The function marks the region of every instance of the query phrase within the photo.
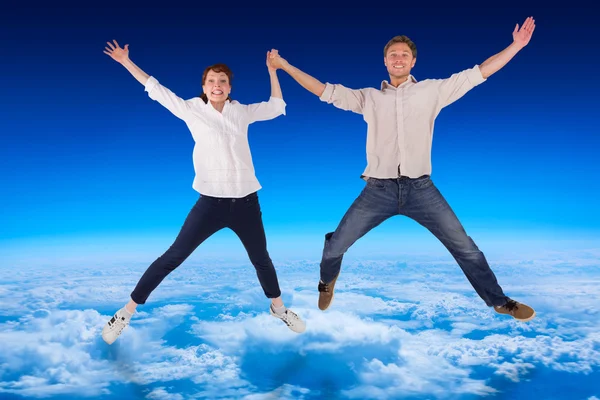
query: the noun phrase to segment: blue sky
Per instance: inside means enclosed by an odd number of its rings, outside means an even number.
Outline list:
[[[107,39],[130,44],[131,59],[179,95],[187,99],[199,95],[201,72],[207,65],[224,61],[234,70],[234,97],[244,103],[264,101],[270,93],[264,58],[267,50],[277,48],[288,61],[323,81],[354,87],[378,86],[387,76],[382,61],[382,48],[393,35],[406,34],[416,42],[419,56],[413,73],[417,79],[442,78],[483,61],[510,44],[513,26],[533,14],[537,25],[532,41],[507,67],[443,111],[436,122],[433,149],[433,179],[475,240],[597,240],[600,215],[594,207],[600,188],[596,156],[600,145],[596,121],[598,80],[593,79],[595,68],[592,38],[597,32],[591,14],[580,8],[556,9],[513,4],[491,13],[479,8],[410,7],[387,19],[379,8],[303,9],[291,13],[282,9],[254,7],[230,9],[219,6],[168,8],[66,8],[41,6],[34,9],[6,8],[0,29],[5,58],[0,68],[3,90],[0,124],[4,146],[0,147],[1,207],[5,210],[0,235],[0,251],[18,256],[44,246],[68,251],[72,243],[119,247],[125,237],[132,249],[153,242],[152,257],[171,242],[198,195],[192,188],[192,139],[184,124],[147,96],[142,87],[123,68],[101,52]],[[272,243],[293,249],[289,243],[308,243],[317,253],[324,233],[333,230],[364,184],[359,178],[365,166],[365,124],[359,116],[323,103],[279,71],[288,115],[252,125],[249,134],[257,175],[264,188],[259,192],[268,236]],[[420,226],[398,217],[377,228],[364,243],[394,243],[397,238],[418,238],[419,243],[431,243]],[[238,239],[222,231],[205,244],[215,255]]]

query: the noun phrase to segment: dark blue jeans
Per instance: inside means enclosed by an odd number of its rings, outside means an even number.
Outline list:
[[[267,298],[278,298],[281,294],[275,269],[267,250],[266,240],[259,201],[257,193],[253,193],[243,198],[218,198],[206,196],[201,196],[188,215],[175,241],[165,253],[153,262],[145,272],[131,294],[132,300],[138,304],[144,304],[151,293],[162,281],[166,276],[183,263],[201,243],[218,231],[224,228],[231,228],[240,239],[248,254],[251,262],[255,268],[260,283]]]
[[[500,306],[505,304],[507,299],[498,283],[483,254],[466,232],[449,205],[427,175],[414,179],[404,177],[396,179],[381,179],[369,178],[365,187],[346,213],[335,231],[326,235],[320,270],[322,282],[330,283],[340,271],[343,255],[358,239],[390,217],[397,215],[404,215],[414,220],[432,232],[449,251],[461,268],[475,290],[488,306]]]

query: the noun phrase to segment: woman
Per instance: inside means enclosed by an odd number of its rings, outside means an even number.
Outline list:
[[[271,98],[266,102],[244,105],[230,99],[232,72],[225,64],[218,64],[205,68],[202,79],[203,95],[187,100],[181,99],[130,61],[128,45],[123,48],[114,40],[114,44],[109,42],[104,52],[122,65],[143,85],[150,98],[157,101],[179,118],[185,122],[192,134],[195,144],[193,155],[195,174],[193,188],[200,193],[200,197],[188,215],[175,241],[167,251],[150,265],[131,294],[131,300],[108,321],[103,330],[102,338],[111,345],[127,326],[137,306],[145,303],[150,294],[166,276],[186,260],[199,245],[217,231],[226,227],[232,229],[241,240],[257,273],[258,278],[266,297],[271,299],[270,313],[284,322],[293,331],[299,333],[305,331],[305,324],[295,313],[284,306],[275,269],[267,251],[265,235],[257,192],[261,187],[255,175],[247,135],[248,125],[257,121],[269,120],[285,113],[285,105],[275,68],[271,68],[269,61],[271,52],[267,52],[267,64],[271,85]]]

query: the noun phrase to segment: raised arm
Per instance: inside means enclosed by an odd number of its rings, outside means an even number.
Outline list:
[[[285,113],[286,104],[283,99],[282,92],[277,74],[277,69],[272,65],[271,60],[277,55],[277,50],[273,50],[266,53],[266,64],[270,78],[271,90],[271,95],[268,101],[264,101],[260,103],[249,104],[246,108],[248,115],[248,122],[251,123],[258,121],[263,121],[273,119]]]
[[[129,50],[127,44],[122,49],[114,39],[114,44],[107,42],[108,46],[105,49],[104,53],[108,55],[116,61],[123,65],[144,87],[150,98],[157,101],[177,117],[185,121],[189,120],[192,114],[191,109],[191,100],[187,101],[179,97],[167,88],[162,85],[153,77],[147,74],[133,63],[129,58]]]
[[[288,63],[288,62],[279,55],[277,50],[272,50],[271,52],[270,63],[273,68],[278,69],[282,69],[286,72],[303,87],[320,98],[325,89],[326,85],[315,78],[309,75]]]
[[[356,90],[347,88],[342,85],[338,84],[323,83],[295,67],[280,56],[277,50],[271,50],[270,62],[271,66],[277,69],[282,69],[286,72],[303,87],[320,98],[319,100],[332,104],[336,107],[345,110],[361,114],[365,104],[365,94],[363,90]]]
[[[513,42],[506,48],[500,52],[492,56],[482,63],[479,68],[484,79],[486,79],[506,65],[518,52],[528,44],[532,36],[532,34],[535,28],[535,21],[532,17],[528,17],[525,21],[520,29],[518,23],[513,32]]]
[[[114,60],[118,62],[126,68],[142,85],[146,85],[149,75],[142,70],[129,59],[129,54],[128,43],[122,49],[119,45],[116,40],[113,40],[114,44],[110,42],[107,42],[108,47],[105,47],[104,53],[110,56]]]
[[[277,54],[277,50],[274,50],[267,52],[267,57],[266,62],[270,78],[271,90],[271,97],[283,99],[281,88],[277,74],[277,68],[273,67],[270,60],[274,58]]]

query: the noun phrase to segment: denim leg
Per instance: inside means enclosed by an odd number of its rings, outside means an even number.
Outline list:
[[[335,231],[326,234],[320,269],[321,280],[326,283],[331,282],[338,274],[340,270],[343,256],[350,247],[360,238],[387,219],[398,214],[397,188],[395,191],[393,181],[369,178],[366,186],[347,211]]]
[[[466,233],[462,225],[449,205],[429,177],[413,180],[408,188],[409,192],[407,200],[404,206],[401,210],[401,214],[408,216],[432,232],[449,251],[461,268],[475,290],[488,306],[497,306],[505,304],[507,299],[484,255],[479,249],[471,238]]]
[[[259,282],[267,298],[276,298],[281,296],[281,293],[275,268],[267,250],[267,246],[264,226],[262,220],[262,214],[257,194],[254,193],[241,199],[237,199],[232,205],[233,212],[230,216],[229,226],[240,239],[248,254],[250,261],[255,268]]]
[[[188,215],[179,233],[174,242],[166,252],[152,263],[143,275],[137,284],[131,295],[132,300],[138,304],[145,304],[148,297],[162,281],[165,277],[185,261],[200,244],[217,231],[224,228],[225,224],[219,216],[218,210],[214,205],[215,199],[212,198],[200,197]]]

